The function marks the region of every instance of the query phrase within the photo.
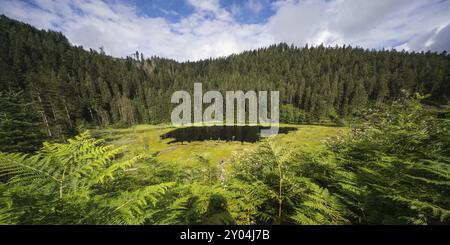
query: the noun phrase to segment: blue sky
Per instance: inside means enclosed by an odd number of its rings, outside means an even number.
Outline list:
[[[20,0],[0,0],[0,13],[44,29],[50,29],[63,32],[73,44],[98,50],[101,46],[108,54],[118,57],[123,57],[133,53],[137,50],[144,53],[147,57],[155,55],[183,61],[225,56],[243,51],[267,46],[275,43],[284,42],[298,46],[323,44],[327,46],[344,45],[358,46],[371,49],[394,48],[399,50],[416,51],[430,50],[439,52],[450,49],[450,0],[214,0]]]
[[[194,14],[196,10],[194,6],[185,0],[130,0],[128,3],[137,7],[139,15],[150,17],[163,17],[168,21],[174,23],[179,21],[186,16]],[[275,12],[271,5],[275,1],[269,0],[257,0],[253,1],[243,0],[220,0],[219,3],[221,7],[234,14],[234,17],[238,22],[248,24],[262,23],[267,21]]]

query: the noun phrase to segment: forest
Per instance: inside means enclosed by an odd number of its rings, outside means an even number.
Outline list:
[[[450,66],[450,55],[445,53],[369,50],[358,47],[293,46],[283,43],[220,58],[185,62],[156,57],[147,58],[137,51],[126,58],[117,58],[107,55],[100,46],[98,51],[72,45],[62,33],[37,28],[0,15],[0,224],[296,224],[309,225],[332,224],[450,224]],[[202,82],[204,90],[255,90],[280,91],[280,119],[284,127],[295,127],[297,131],[248,143],[212,140],[202,143],[168,143],[161,135],[170,131],[171,94],[179,89],[192,92],[195,82]]]

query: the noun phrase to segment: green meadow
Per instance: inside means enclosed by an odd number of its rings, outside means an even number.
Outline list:
[[[231,141],[222,141],[216,140],[170,143],[173,139],[163,139],[160,137],[176,128],[169,125],[136,125],[125,129],[104,129],[92,131],[93,136],[103,139],[109,144],[122,148],[125,155],[130,157],[142,154],[153,156],[158,160],[162,162],[174,162],[182,164],[187,162],[197,155],[201,155],[213,163],[217,163],[222,160],[226,162],[230,158],[233,153],[242,151],[248,149],[252,149],[261,144],[261,141],[254,143]],[[313,150],[323,147],[324,141],[331,137],[342,135],[348,132],[348,128],[344,127],[313,125],[280,124],[280,127],[294,127],[298,130],[284,134],[280,134],[271,137],[279,146],[300,147],[306,150],[310,149]]]

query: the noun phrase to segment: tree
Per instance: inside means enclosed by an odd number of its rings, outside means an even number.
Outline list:
[[[42,133],[42,124],[40,123],[42,120],[36,112],[34,111],[33,102],[27,101],[25,94],[21,91],[0,91],[0,151],[5,152],[24,152],[28,153],[39,149],[41,141],[46,138],[44,133]]]

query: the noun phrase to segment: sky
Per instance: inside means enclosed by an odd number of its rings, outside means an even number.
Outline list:
[[[307,44],[312,45],[339,46],[346,45],[357,46],[369,49],[393,49],[411,51],[450,51],[450,0],[127,0],[0,0],[0,14],[28,23],[40,29],[49,29],[62,32],[72,44],[98,50],[101,46],[107,54],[117,57],[125,57],[138,51],[144,53],[145,57],[158,56],[183,61],[193,61],[210,58],[221,57],[283,42],[301,47]]]

